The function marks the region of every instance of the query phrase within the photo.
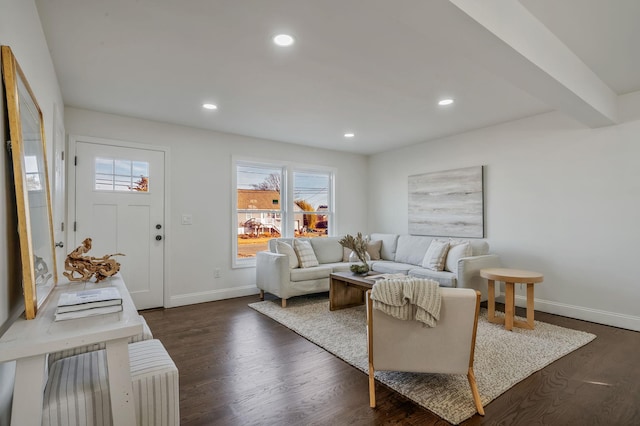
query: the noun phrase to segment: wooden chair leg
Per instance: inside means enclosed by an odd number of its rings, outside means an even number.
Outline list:
[[[281,300],[281,304],[282,308],[286,308],[287,300],[287,299],[282,298]]]
[[[367,314],[367,337],[368,355],[369,377],[369,383],[370,405],[371,408],[376,408],[374,368],[373,353],[373,319],[372,302],[370,298],[371,290],[368,290],[365,295]]]
[[[467,377],[470,385],[477,411],[481,416],[485,415],[480,396],[478,391],[474,373],[471,366],[468,371]]]
[[[372,365],[370,363],[369,368],[369,385],[370,407],[372,408],[376,408],[375,385],[374,370]]]
[[[264,290],[260,290],[259,297],[261,301],[264,301]]]

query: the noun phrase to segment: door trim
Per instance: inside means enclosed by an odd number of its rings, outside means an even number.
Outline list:
[[[68,151],[69,155],[66,156],[67,189],[68,193],[67,202],[67,220],[65,234],[67,241],[74,241],[73,226],[75,219],[76,189],[76,177],[74,161],[77,151],[77,143],[81,142],[94,144],[163,152],[164,156],[164,236],[163,256],[164,258],[163,273],[164,280],[163,287],[163,307],[172,307],[171,298],[171,290],[172,286],[169,278],[171,270],[170,253],[171,235],[172,231],[171,220],[170,185],[171,179],[170,172],[170,148],[166,146],[155,145],[133,142],[73,134],[69,134],[68,139]],[[69,247],[67,251],[68,253],[76,247]]]

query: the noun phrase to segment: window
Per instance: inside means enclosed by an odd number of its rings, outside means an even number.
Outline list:
[[[235,237],[234,242],[234,266],[251,266],[255,264],[256,252],[268,249],[268,240],[277,237],[322,237],[330,235],[333,214],[332,201],[333,171],[313,167],[305,168],[284,164],[243,161],[236,161],[234,166],[236,193],[234,220]]]
[[[236,259],[254,258],[257,252],[266,249],[268,239],[282,235],[281,184],[284,169],[276,167],[246,164],[238,164],[236,180],[237,192],[237,221],[236,225],[237,233],[237,242]]]
[[[126,160],[102,158],[96,158],[95,163],[95,182],[94,189],[101,191],[149,192],[149,162]]]
[[[329,210],[329,188],[331,180],[331,176],[326,172],[298,171],[293,171],[293,178],[294,210],[294,232],[295,236],[300,236],[313,237],[328,235],[330,211]]]

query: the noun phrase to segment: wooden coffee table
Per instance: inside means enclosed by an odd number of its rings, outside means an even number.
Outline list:
[[[351,272],[338,272],[330,274],[330,311],[342,309],[361,305],[365,303],[365,297],[366,291],[371,289],[375,281],[367,278],[372,275],[362,276],[355,275]]]
[[[487,268],[480,270],[480,276],[488,279],[488,320],[493,323],[504,324],[506,329],[511,331],[514,326],[534,330],[534,284],[539,283],[543,281],[543,275],[536,272],[522,270],[501,268]],[[515,305],[515,283],[527,284],[527,291],[526,322],[520,321],[514,319]],[[505,282],[505,318],[499,318],[495,317],[495,281],[501,281]]]

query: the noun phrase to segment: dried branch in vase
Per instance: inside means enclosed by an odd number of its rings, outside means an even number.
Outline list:
[[[346,236],[339,240],[339,242],[342,246],[347,248],[355,252],[358,258],[363,264],[367,264],[367,240],[363,237],[361,232],[357,232],[356,238],[348,234]]]

